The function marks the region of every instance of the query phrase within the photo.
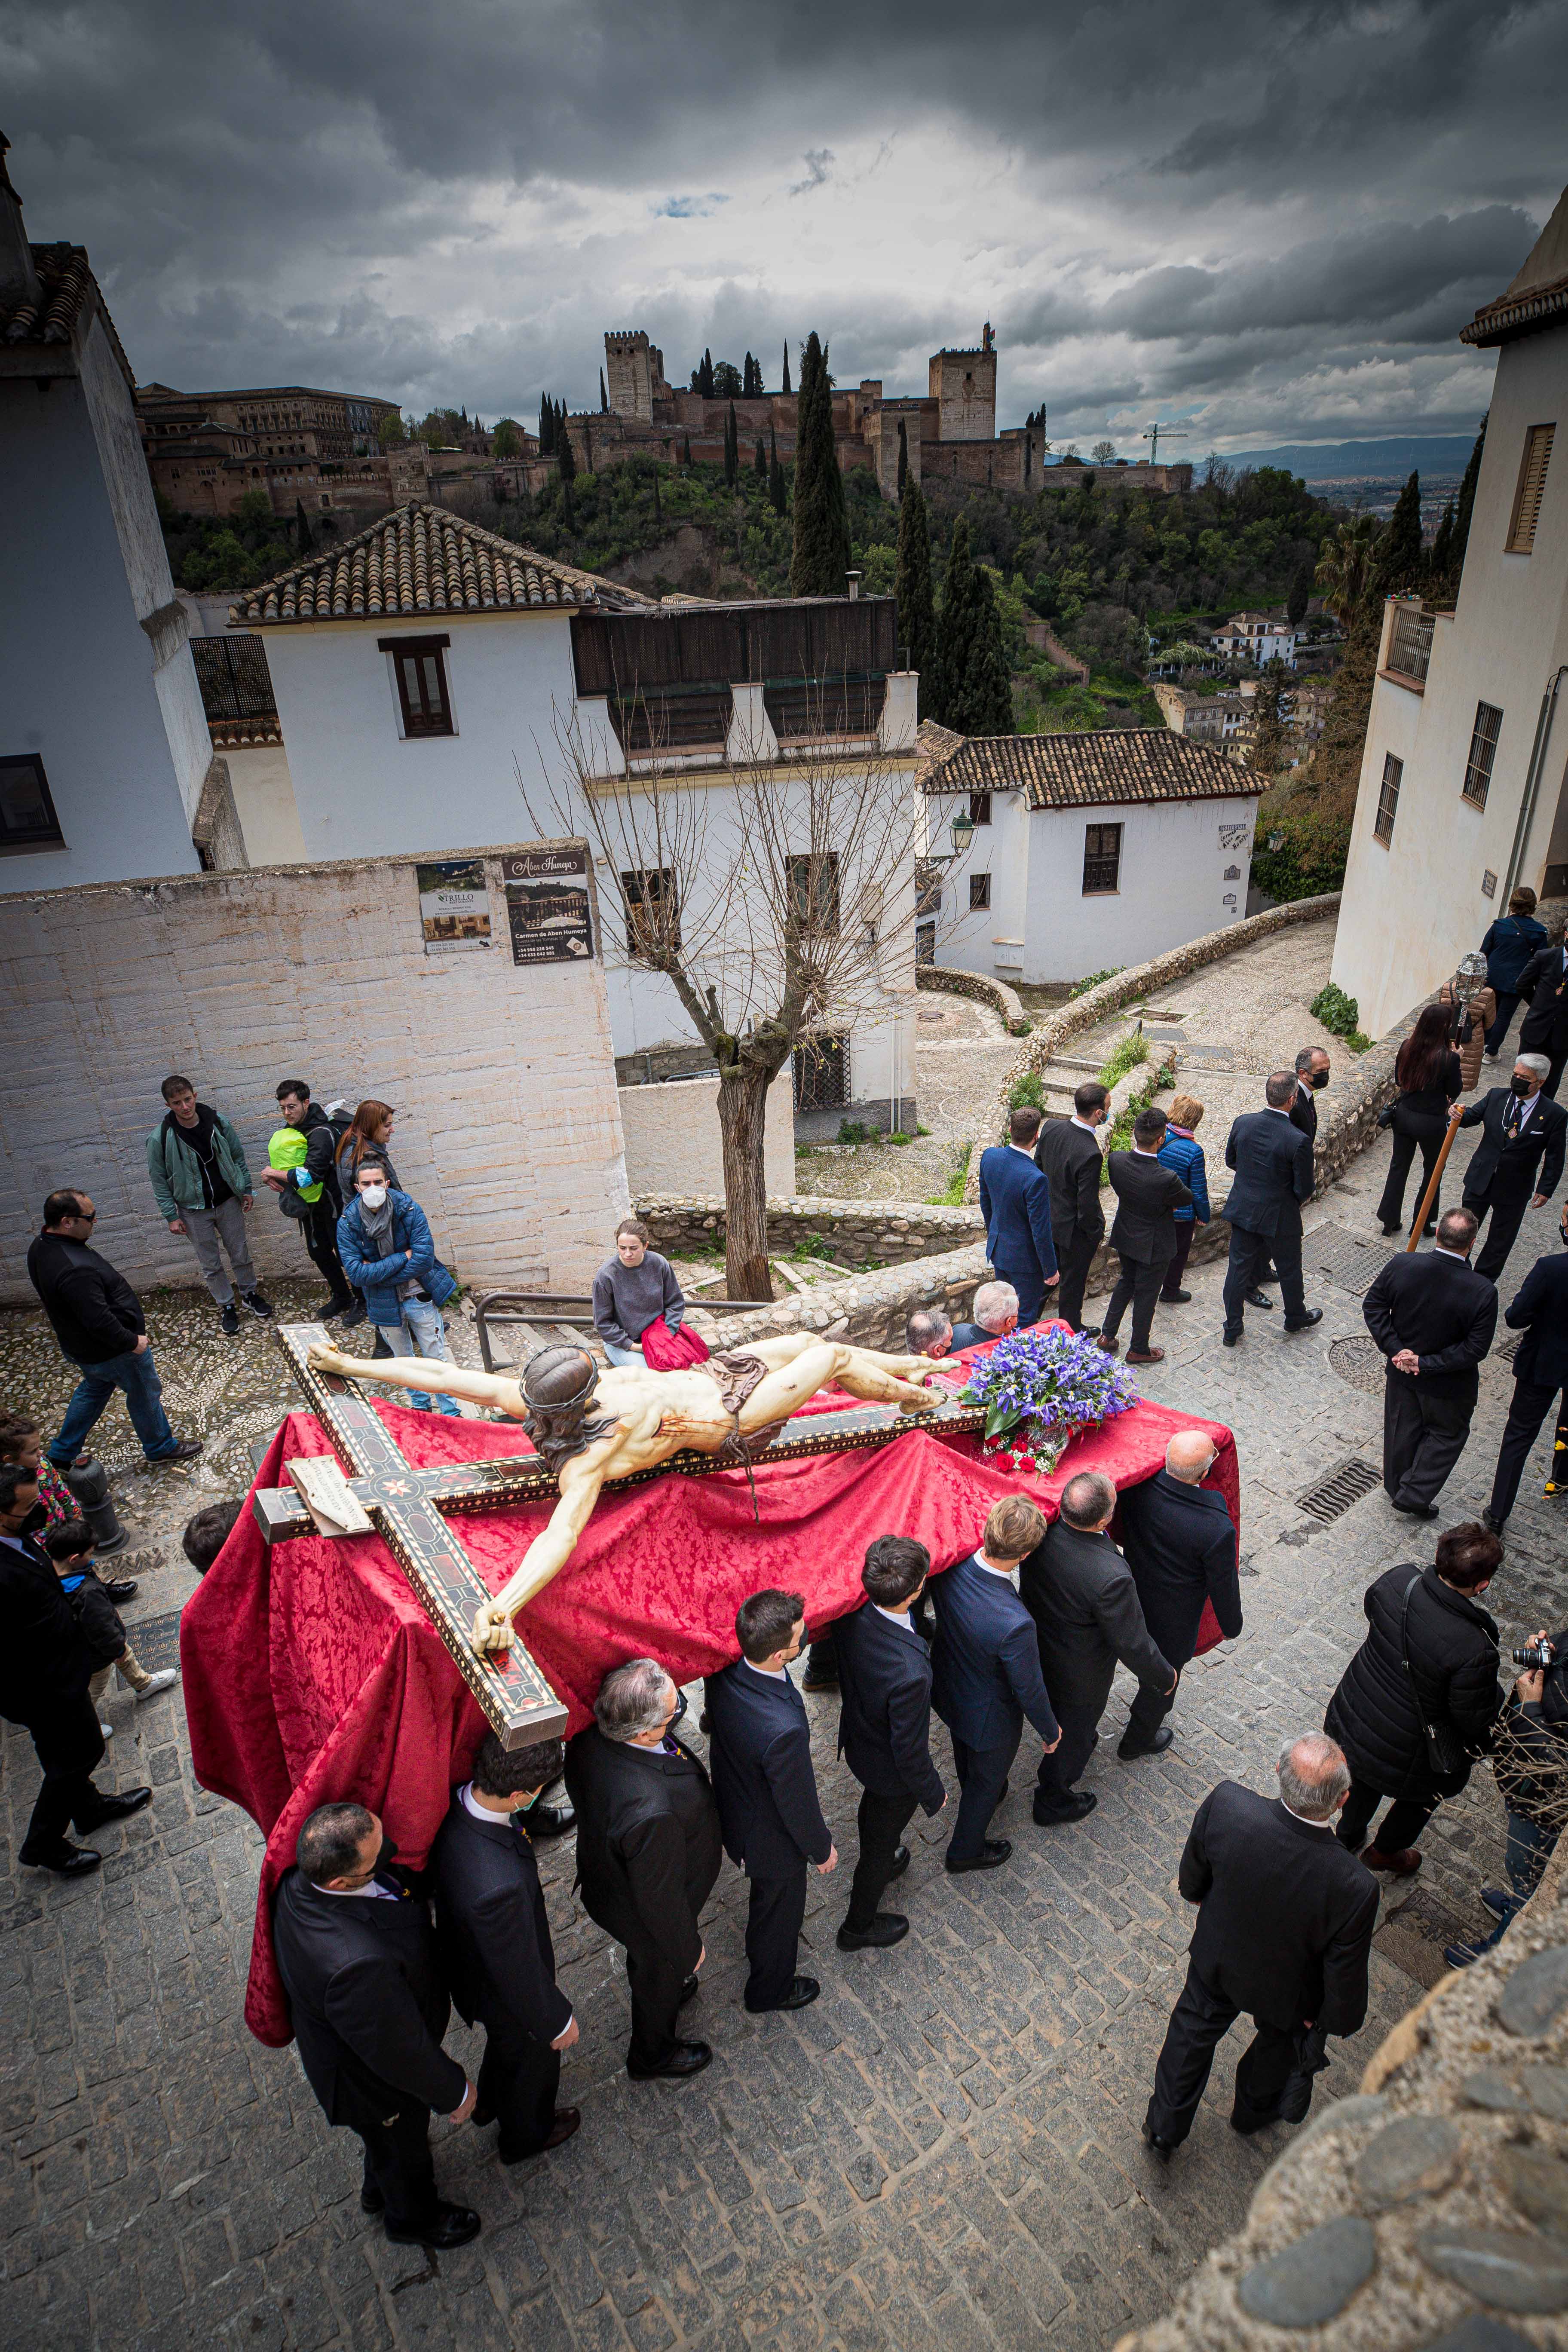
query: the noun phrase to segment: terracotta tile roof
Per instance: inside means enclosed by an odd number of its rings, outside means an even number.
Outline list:
[[[920,783],[926,793],[954,793],[976,791],[1025,791],[1030,809],[1194,800],[1257,794],[1263,789],[1214,747],[1160,728],[965,739],[929,765]]]
[[[623,609],[650,605],[653,601],[638,593],[535,553],[431,504],[415,501],[383,517],[342,545],[315,554],[238,598],[230,608],[231,623],[252,625],[350,618],[423,617],[439,614],[548,608]]]
[[[29,249],[39,285],[39,299],[35,303],[24,302],[0,311],[0,341],[13,346],[28,344],[69,345],[85,310],[94,307],[101,318],[117,362],[130,384],[133,385],[133,376],[90,268],[85,248],[64,243],[31,246]]]

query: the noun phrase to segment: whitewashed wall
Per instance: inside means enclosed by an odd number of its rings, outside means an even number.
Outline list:
[[[717,1078],[696,1077],[620,1088],[619,1101],[628,1187],[634,1197],[647,1193],[723,1195],[724,1189]],[[795,1192],[791,1065],[787,1063],[769,1091],[764,1138],[766,1189],[770,1195],[789,1195]]]

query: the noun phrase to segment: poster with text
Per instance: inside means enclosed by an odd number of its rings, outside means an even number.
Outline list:
[[[586,848],[525,851],[501,859],[513,960],[518,965],[557,961],[584,961],[593,956],[593,946]]]
[[[416,873],[424,943],[426,953],[490,947],[491,923],[484,866],[479,859],[417,864]]]

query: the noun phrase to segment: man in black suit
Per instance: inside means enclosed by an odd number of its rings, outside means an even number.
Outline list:
[[[500,2119],[500,2159],[507,2165],[561,2145],[581,2124],[577,2108],[556,2109],[562,2052],[579,2039],[572,2005],[557,1987],[548,1918],[524,1818],[564,1763],[562,1743],[554,1739],[507,1752],[492,1732],[482,1740],[468,1784],[453,1789],[449,1810],[432,1846],[428,1866],[441,1967],[457,2008],[468,2025],[483,2020],[487,2046],[478,2082],[477,2126]]]
[[[450,2012],[427,1909],[392,1867],[381,1821],[363,1805],[343,1802],[322,1805],[308,1818],[298,1837],[295,1866],[284,1873],[273,1899],[273,1940],[303,2070],[330,2123],[355,2130],[365,2148],[361,2207],[382,2216],[388,2239],[447,2251],[469,2242],[482,2227],[478,2213],[437,2198],[427,2136],[432,2110],[462,2123],[475,2109],[476,2090],[440,2043]]]
[[[912,1625],[910,1612],[923,1592],[930,1570],[930,1552],[914,1539],[888,1535],[872,1541],[861,1571],[867,1603],[837,1622],[841,1703],[838,1744],[862,1790],[858,1816],[859,1852],[846,1918],[837,1934],[840,1949],[890,1946],[908,1934],[907,1917],[878,1909],[888,1883],[908,1867],[910,1855],[900,1840],[918,1804],[931,1817],[944,1807],[947,1796],[929,1748],[931,1668],[925,1643]]]
[[[1306,1307],[1301,1266],[1301,1210],[1314,1190],[1312,1139],[1291,1121],[1290,1111],[1299,1086],[1294,1073],[1276,1071],[1266,1081],[1266,1108],[1236,1118],[1226,1142],[1226,1161],[1237,1179],[1221,1213],[1231,1223],[1229,1259],[1224,1290],[1224,1343],[1235,1347],[1244,1336],[1244,1304],[1257,1291],[1258,1275],[1272,1251],[1282,1289],[1287,1333],[1307,1329],[1321,1320],[1321,1309]]]
[[[1545,1055],[1549,1060],[1544,1092],[1554,1100],[1568,1055],[1568,948],[1560,938],[1537,952],[1525,966],[1518,982],[1518,993],[1528,1000],[1529,1006],[1521,1026],[1520,1042],[1521,1051]]]
[[[824,1875],[837,1866],[837,1852],[823,1817],[816,1786],[805,1706],[786,1670],[805,1639],[804,1596],[769,1589],[748,1597],[736,1614],[736,1633],[742,1657],[705,1683],[713,1780],[726,1852],[752,1882],[745,1946],[751,1971],[742,1999],[751,2013],[803,2008],[819,1996],[819,1981],[795,1971],[809,1864]]]
[[[1476,1265],[1477,1273],[1496,1284],[1516,1238],[1527,1206],[1543,1207],[1563,1178],[1568,1115],[1543,1089],[1551,1066],[1544,1055],[1521,1052],[1516,1058],[1509,1088],[1493,1088],[1461,1112],[1460,1127],[1482,1126],[1483,1132],[1466,1172],[1461,1203],[1480,1222],[1490,1213],[1490,1225]]]
[[[1512,1510],[1529,1452],[1553,1402],[1568,1385],[1568,1211],[1566,1207],[1560,1223],[1565,1251],[1538,1259],[1503,1318],[1510,1328],[1525,1332],[1514,1357],[1515,1385],[1500,1452],[1489,1507],[1483,1513],[1483,1524],[1493,1534],[1500,1535]]]
[[[980,1285],[974,1293],[971,1318],[952,1327],[952,1346],[955,1350],[983,1345],[1008,1334],[1017,1328],[1019,1309],[1018,1295],[1011,1284],[994,1280]]]
[[[1333,1836],[1335,1817],[1346,1801],[1352,1775],[1342,1752],[1331,1738],[1316,1733],[1287,1744],[1279,1762],[1279,1798],[1268,1800],[1227,1780],[1214,1790],[1198,1809],[1179,1867],[1183,1898],[1199,1906],[1186,1980],[1169,2024],[1142,2131],[1151,2150],[1164,2162],[1188,2135],[1210,2072],[1215,2047],[1239,2014],[1251,2015],[1257,2034],[1237,2067],[1231,2127],[1247,2136],[1276,2121],[1300,2122],[1310,2106],[1312,2076],[1326,2064],[1323,2046],[1329,2035],[1348,2036],[1359,2030],[1366,2012],[1368,1958],[1378,1904],[1377,1883]]]
[[[679,2010],[699,1989],[697,1971],[704,1956],[699,1917],[721,1871],[722,1854],[718,1811],[707,1770],[672,1734],[684,1709],[685,1698],[657,1660],[629,1660],[605,1676],[595,1703],[595,1723],[570,1741],[564,1778],[578,1820],[576,1853],[582,1896],[591,1918],[625,1948],[633,2021],[626,2069],[632,2079],[689,2078],[710,2063],[711,2048],[705,2041],[680,2042],[675,2033]]]
[[[1121,1260],[1121,1275],[1111,1294],[1099,1345],[1111,1355],[1117,1352],[1116,1338],[1122,1316],[1131,1303],[1133,1320],[1126,1360],[1129,1364],[1151,1364],[1163,1360],[1164,1350],[1150,1346],[1152,1315],[1176,1242],[1174,1210],[1192,1205],[1193,1193],[1175,1173],[1158,1160],[1168,1125],[1163,1112],[1151,1107],[1140,1111],[1134,1120],[1132,1150],[1110,1153],[1106,1171],[1120,1204],[1110,1239]]]
[[[1178,1672],[1194,1657],[1204,1603],[1210,1600],[1223,1636],[1235,1640],[1242,1631],[1236,1529],[1222,1494],[1201,1485],[1215,1460],[1215,1441],[1200,1429],[1179,1432],[1167,1444],[1164,1467],[1151,1478],[1123,1489],[1120,1496],[1123,1548],[1150,1638]],[[1145,1683],[1140,1689],[1119,1754],[1125,1757],[1154,1743],[1173,1701]]]
[[[989,1513],[979,1549],[941,1575],[931,1590],[937,1627],[931,1654],[933,1706],[949,1728],[962,1795],[944,1867],[952,1873],[995,1867],[1008,1860],[1012,1843],[988,1837],[989,1822],[1006,1791],[1026,1716],[1048,1753],[1062,1737],[1044,1681],[1033,1621],[1014,1584],[1023,1562],[1045,1538],[1046,1517],[1027,1496],[1006,1496]]]
[[[28,1730],[44,1776],[16,1860],[66,1877],[82,1876],[100,1867],[100,1853],[71,1844],[64,1833],[70,1822],[84,1834],[140,1810],[151,1801],[152,1790],[144,1785],[113,1796],[98,1790],[90,1776],[104,1753],[104,1740],[88,1687],[96,1664],[50,1558],[37,1538],[47,1515],[39,1500],[37,1472],[19,1463],[0,1464],[0,1715]]]
[[[1468,1264],[1476,1232],[1475,1215],[1464,1208],[1447,1212],[1438,1223],[1433,1252],[1395,1254],[1374,1279],[1363,1303],[1365,1323],[1385,1357],[1384,1483],[1396,1510],[1423,1520],[1436,1517],[1436,1497],[1465,1446],[1479,1391],[1479,1365],[1490,1349],[1499,1311],[1495,1287]]]
[[[1051,1225],[1061,1278],[1055,1310],[1076,1331],[1082,1330],[1083,1293],[1093,1259],[1106,1229],[1100,1197],[1102,1158],[1098,1133],[1108,1115],[1109,1091],[1100,1081],[1088,1080],[1076,1088],[1072,1118],[1047,1119],[1041,1129],[1034,1158],[1050,1186]]]
[[[1020,1570],[1020,1592],[1037,1628],[1045,1682],[1062,1733],[1060,1745],[1039,1764],[1033,1818],[1041,1826],[1081,1820],[1098,1802],[1094,1795],[1073,1787],[1098,1743],[1098,1726],[1109,1698],[1118,1659],[1138,1678],[1141,1686],[1119,1751],[1124,1760],[1164,1750],[1173,1736],[1163,1720],[1176,1689],[1177,1675],[1148,1633],[1133,1578],[1108,1532],[1117,1507],[1117,1489],[1108,1475],[1086,1471],[1068,1480],[1061,1495],[1059,1517]]]
[[[1331,1057],[1322,1046],[1310,1046],[1300,1050],[1295,1058],[1296,1087],[1289,1105],[1289,1121],[1315,1146],[1319,1121],[1315,1095],[1329,1085],[1331,1069]],[[1258,1286],[1280,1279],[1271,1255],[1258,1273]],[[1257,1286],[1247,1296],[1247,1303],[1270,1310],[1275,1303]]]

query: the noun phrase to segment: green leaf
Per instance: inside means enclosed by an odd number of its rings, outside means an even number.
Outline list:
[[[1018,1426],[1024,1417],[1022,1412],[994,1402],[987,1410],[984,1432],[985,1438],[991,1440]]]

